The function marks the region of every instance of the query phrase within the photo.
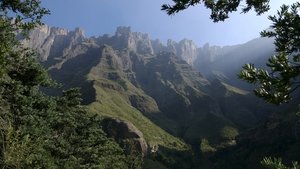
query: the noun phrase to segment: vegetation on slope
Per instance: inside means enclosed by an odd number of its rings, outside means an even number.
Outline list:
[[[147,112],[155,111],[151,113],[160,113],[155,102],[151,100],[149,96],[145,95],[143,91],[137,88],[128,81],[121,72],[116,72],[116,69],[109,69],[106,61],[102,61],[96,66],[92,68],[88,76],[89,80],[93,81],[93,86],[96,90],[96,101],[89,105],[90,111],[106,116],[118,118],[129,121],[135,125],[139,129],[143,132],[145,138],[150,145],[158,145],[170,148],[171,149],[186,150],[187,146],[184,142],[166,132],[152,122],[146,117],[136,108],[132,106],[132,102],[130,100],[130,96],[137,96],[141,98],[145,98],[140,102],[144,104],[143,108],[148,110]],[[114,73],[115,75],[114,79],[110,80],[102,77],[106,75],[99,75],[98,70],[101,69],[100,73],[109,74]]]
[[[41,23],[41,17],[49,12],[45,9],[40,7],[40,1],[33,0],[15,1],[4,0],[0,2],[0,64],[0,117],[1,129],[0,142],[1,146],[0,163],[1,168],[14,168],[18,169],[33,168],[121,168],[127,168],[132,165],[131,159],[125,156],[122,150],[117,143],[106,137],[100,126],[100,119],[96,116],[89,115],[84,107],[80,105],[81,100],[78,89],[71,89],[66,91],[60,96],[55,97],[49,96],[40,91],[40,87],[52,87],[56,85],[49,77],[46,72],[38,62],[35,54],[32,50],[23,48],[17,41],[15,32],[20,31],[25,33]],[[13,16],[9,18],[8,13]]]

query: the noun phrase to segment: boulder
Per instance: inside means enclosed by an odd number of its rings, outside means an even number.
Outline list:
[[[148,146],[143,136],[143,133],[139,130],[131,123],[127,121],[113,118],[105,118],[102,122],[101,124],[103,128],[104,131],[108,136],[109,137],[113,138],[123,147],[126,154],[138,153],[144,156],[147,154],[148,150]]]

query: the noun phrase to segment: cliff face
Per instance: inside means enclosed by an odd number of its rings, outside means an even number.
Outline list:
[[[63,57],[71,50],[72,46],[73,46],[80,43],[84,40],[84,33],[82,29],[78,28],[77,27],[74,31],[70,31],[66,29],[60,28],[50,27],[46,25],[44,25],[39,28],[40,29],[36,29],[29,34],[30,38],[29,40],[25,39],[21,40],[21,43],[26,47],[31,47],[37,50],[37,51],[40,55],[40,60],[43,61],[47,61],[54,58],[58,56]]]
[[[93,38],[97,44],[106,44],[113,47],[115,49],[121,50],[124,49],[129,49],[136,52],[143,54],[148,54],[152,55],[154,52],[152,47],[151,40],[148,34],[141,33],[137,32],[132,32],[130,27],[118,27],[114,35],[112,36],[106,35],[100,36],[96,38]]]
[[[230,79],[226,78],[215,81],[211,78],[206,78],[216,67],[210,65],[217,65],[225,59],[221,56],[230,56],[229,53],[234,51],[240,47],[213,47],[206,45],[200,49],[191,41],[185,39],[179,42],[169,40],[165,46],[158,40],[151,40],[148,34],[132,32],[130,27],[118,27],[114,35],[105,35],[97,37],[86,38],[82,30],[78,28],[72,32],[65,29],[42,26],[30,34],[31,40],[21,40],[25,46],[36,48],[40,55],[41,62],[47,67],[52,77],[60,83],[64,84],[64,88],[75,87],[81,87],[84,99],[90,110],[101,115],[129,121],[141,131],[149,145],[162,145],[166,147],[173,147],[184,148],[185,144],[173,136],[180,137],[192,143],[197,143],[204,138],[218,142],[224,141],[221,134],[224,129],[229,127],[238,130],[256,125],[269,110],[269,108],[262,108],[260,101],[255,99],[249,92],[232,85]],[[224,77],[230,75],[225,70]],[[226,60],[225,65],[231,62]],[[213,124],[216,127],[208,127]]]
[[[265,64],[270,57],[274,54],[275,49],[273,43],[273,39],[267,38],[258,38],[250,41],[244,44],[239,45],[219,47],[217,46],[210,46],[208,43],[201,48],[199,48],[199,57],[195,60],[194,64],[194,68],[199,71],[203,73],[208,79],[212,80],[216,78],[221,79],[230,84],[248,90],[252,90],[253,88],[237,78],[237,74],[241,71],[242,67],[247,63],[252,63],[259,67],[266,68]]]
[[[46,25],[44,25],[30,33],[31,40],[22,40],[22,43],[26,46],[35,48],[40,55],[40,59],[49,67],[60,60],[70,57],[70,53],[74,51],[74,46],[80,44],[84,41],[88,41],[100,45],[106,44],[118,50],[129,49],[137,53],[145,55],[156,55],[162,52],[169,52],[174,54],[180,59],[185,61],[195,69],[201,72],[206,77],[211,80],[214,78],[219,78],[221,74],[228,79],[237,79],[232,75],[238,72],[245,63],[257,63],[262,67],[268,57],[272,55],[274,50],[273,41],[272,39],[256,39],[244,44],[240,45],[220,47],[221,46],[210,46],[208,43],[201,47],[197,47],[193,41],[185,39],[178,42],[172,40],[168,40],[166,45],[162,44],[158,39],[152,41],[147,33],[132,32],[130,27],[118,27],[114,35],[112,36],[106,35],[90,38],[85,38],[83,29],[77,28],[73,31],[70,31],[66,29],[50,27]]]
[[[199,52],[197,51],[199,50],[194,42],[190,40],[185,39],[178,42],[178,43],[174,41],[170,40],[167,41],[167,47],[166,45],[167,50],[165,51],[171,52],[178,56],[180,59],[185,60],[188,64],[193,65],[194,63],[194,62],[198,56]]]

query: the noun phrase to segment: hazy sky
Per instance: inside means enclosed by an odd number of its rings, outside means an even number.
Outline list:
[[[178,41],[184,38],[190,39],[196,42],[200,46],[208,42],[213,45],[228,45],[244,43],[254,38],[259,37],[259,32],[264,29],[269,27],[270,23],[267,19],[267,15],[274,14],[283,2],[290,4],[297,0],[271,0],[271,10],[266,14],[257,17],[253,11],[246,14],[239,14],[239,12],[230,15],[230,19],[219,23],[213,23],[209,18],[210,11],[206,9],[201,5],[196,7],[190,8],[173,16],[168,16],[165,12],[160,10],[162,3],[171,3],[171,0],[42,0],[42,5],[52,11],[50,16],[45,17],[44,22],[51,26],[66,28],[72,30],[76,27],[84,28],[86,36],[101,35],[106,33],[113,34],[118,26],[131,26],[132,31],[148,33],[152,39],[160,38],[164,43],[168,39],[172,39]]]

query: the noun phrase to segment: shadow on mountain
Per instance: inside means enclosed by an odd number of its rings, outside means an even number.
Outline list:
[[[284,164],[292,165],[292,161],[300,161],[299,151],[300,153],[300,118],[293,114],[274,114],[270,119],[261,126],[243,133],[237,138],[237,142],[236,146],[230,147],[216,153],[211,159],[214,166],[210,167],[216,169],[220,168],[225,169],[251,169],[255,168],[260,169],[263,167],[260,164],[264,157],[271,157],[282,158]]]
[[[152,168],[161,169],[171,168],[174,169],[185,169],[196,168],[200,166],[197,163],[197,159],[193,152],[191,150],[181,151],[160,146],[156,152],[150,152],[150,153],[146,159],[144,160],[144,164],[143,169],[154,169]]]
[[[49,71],[50,75],[59,83],[63,84],[63,87],[58,91],[55,93],[59,92],[62,90],[74,87],[78,87],[81,89],[83,100],[83,104],[89,104],[95,101],[96,95],[95,89],[93,87],[93,81],[91,81],[87,79],[87,75],[92,67],[96,66],[99,63],[101,50],[100,48],[94,47],[95,48],[90,48],[83,54],[76,55],[76,57],[71,58],[58,64]]]

